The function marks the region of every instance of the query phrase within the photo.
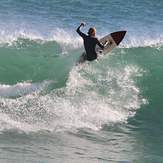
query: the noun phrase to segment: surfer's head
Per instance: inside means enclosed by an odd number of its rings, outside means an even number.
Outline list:
[[[96,34],[96,28],[95,27],[91,27],[90,29],[89,27],[88,34],[90,36],[95,36]]]

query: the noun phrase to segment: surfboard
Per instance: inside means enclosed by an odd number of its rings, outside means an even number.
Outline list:
[[[118,46],[123,39],[126,33],[126,31],[116,31],[118,32],[114,32],[109,34],[105,36],[99,40],[101,43],[105,45],[105,48],[103,50],[97,45],[96,44],[96,49],[95,49],[97,53],[97,54],[101,54],[103,55],[107,54],[113,50],[114,48]],[[79,63],[81,63],[85,61],[86,54],[85,52],[80,56],[79,61]]]

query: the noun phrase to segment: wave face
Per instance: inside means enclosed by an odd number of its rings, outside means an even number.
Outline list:
[[[162,75],[163,69],[162,63],[163,59],[163,23],[162,19],[163,15],[163,4],[161,0],[148,0],[140,1],[100,0],[74,0],[41,0],[37,1],[33,0],[24,1],[16,0],[1,0],[0,11],[0,143],[4,162],[9,162],[12,160],[19,162],[26,157],[27,162],[50,162],[54,160],[62,162],[90,162],[163,162],[161,141],[162,143],[162,126],[163,122],[162,115],[162,105],[163,89],[162,85],[163,77]],[[76,62],[83,51],[83,43],[81,38],[77,35],[76,29],[82,20],[88,24],[82,29],[85,34],[90,26],[95,26],[97,30],[97,37],[99,38],[111,32],[122,30],[127,30],[127,34],[121,44],[109,54],[105,55],[96,61],[76,66]],[[21,147],[17,146],[20,142]]]
[[[43,40],[35,40],[19,38],[10,44],[3,44],[0,48],[1,52],[0,59],[0,80],[1,112],[7,117],[6,124],[9,117],[16,124],[11,127],[16,128],[18,123],[27,125],[32,131],[41,130],[45,128],[51,131],[58,129],[63,130],[71,128],[91,128],[97,130],[101,129],[105,125],[127,122],[129,118],[133,117],[140,108],[147,105],[150,99],[149,98],[156,87],[157,82],[158,91],[163,92],[160,88],[161,84],[161,77],[162,67],[160,67],[162,54],[162,46],[155,44],[150,46],[146,45],[146,41],[144,41],[144,46],[138,47],[137,45],[129,47],[123,44],[109,55],[102,57],[99,61],[83,65],[75,66],[75,63],[82,51],[80,40],[77,45],[72,46],[71,43],[60,42],[56,40],[51,41]],[[159,76],[158,80],[151,83],[153,76]],[[20,130],[26,131],[26,128],[20,126]],[[148,90],[146,95],[146,88],[151,88],[151,92]],[[41,124],[37,119],[42,119]],[[35,124],[35,127],[30,124]],[[4,129],[2,124],[2,130]]]

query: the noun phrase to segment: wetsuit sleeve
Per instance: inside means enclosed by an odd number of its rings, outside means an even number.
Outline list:
[[[104,45],[100,43],[101,42],[97,39],[96,38],[97,45],[102,49],[104,49]]]
[[[80,27],[82,26],[79,26],[76,31],[82,38],[86,37],[86,35],[80,31]]]

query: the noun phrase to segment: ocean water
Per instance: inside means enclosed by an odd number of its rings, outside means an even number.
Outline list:
[[[163,163],[163,104],[162,100],[163,96],[163,0],[93,0],[38,0],[1,0],[0,5],[0,163],[119,163]],[[97,30],[97,37],[99,38],[109,33],[120,30],[127,30],[126,36],[118,48],[114,49],[111,53],[94,62],[76,66],[76,62],[83,51],[82,39],[76,34],[76,29],[82,20],[88,24],[82,29],[85,33],[90,26],[95,26]]]

